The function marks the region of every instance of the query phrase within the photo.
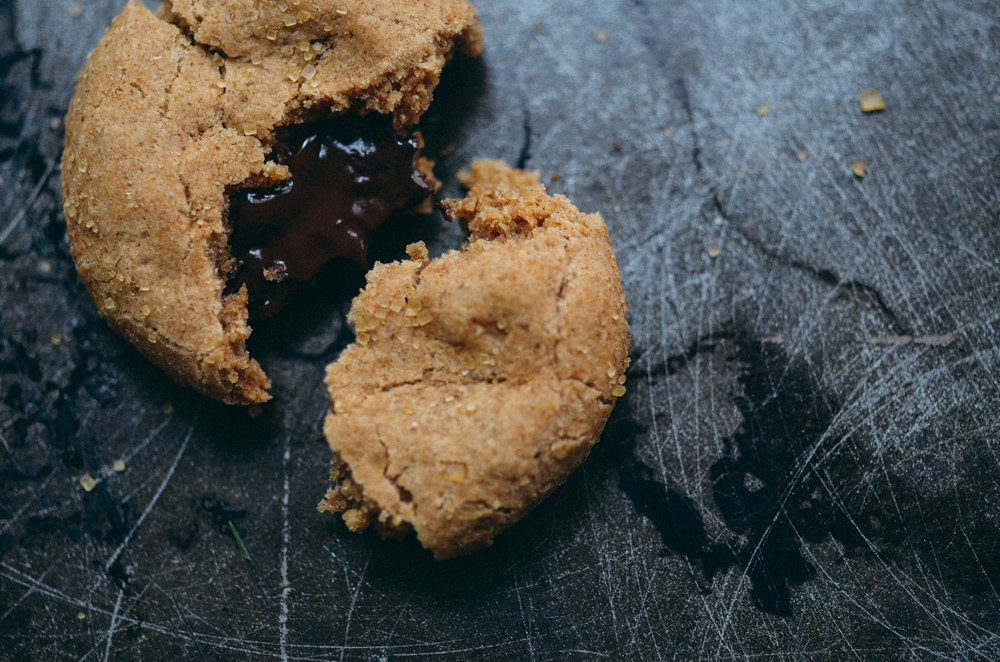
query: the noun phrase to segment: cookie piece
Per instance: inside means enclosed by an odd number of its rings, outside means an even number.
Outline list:
[[[623,394],[630,342],[624,293],[605,224],[598,214],[583,215],[563,195],[549,196],[535,174],[511,169],[499,161],[478,161],[459,178],[471,189],[465,200],[444,200],[444,209],[471,233],[464,246],[432,261],[421,243],[409,247],[409,261],[374,266],[349,315],[358,337],[326,371],[333,406],[325,421],[325,435],[335,455],[332,477],[337,483],[319,509],[342,514],[349,529],[360,532],[373,522],[383,536],[401,536],[412,530],[438,560],[481,549],[548,495],[584,460],[602,431],[617,397]]]
[[[247,355],[244,343],[249,335],[246,289],[225,293],[226,280],[235,265],[229,250],[228,193],[245,188],[273,185],[289,177],[287,168],[267,159],[282,127],[346,112],[389,114],[397,130],[413,125],[427,107],[444,62],[457,47],[474,54],[480,50],[480,32],[474,8],[463,0],[431,0],[419,3],[384,0],[317,0],[294,3],[248,3],[237,0],[180,0],[165,3],[156,16],[131,0],[103,37],[82,72],[67,117],[61,188],[71,249],[79,275],[108,324],[176,380],[222,402],[246,404],[268,400],[269,381],[258,364]]]

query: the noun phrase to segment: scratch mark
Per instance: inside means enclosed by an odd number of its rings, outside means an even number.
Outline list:
[[[35,591],[44,579],[45,577],[52,568],[50,567],[36,579],[24,594],[0,617],[0,623],[11,613],[28,597]]]
[[[946,346],[952,343],[954,339],[952,335],[939,335],[916,337],[905,335],[899,336],[871,337],[866,340],[870,343],[881,344],[900,345],[913,343],[929,346],[935,345],[940,346]]]
[[[58,159],[50,159],[49,163],[45,171],[23,207],[16,217],[11,221],[0,235],[0,245],[2,245],[13,231],[23,220],[27,213],[27,210],[32,206],[54,170]]]
[[[179,608],[172,592],[169,591],[165,591],[170,599],[173,606],[178,615],[181,619],[188,631],[189,636],[195,645],[203,662],[207,662],[207,661],[198,641],[194,634],[189,622]]]
[[[368,566],[374,553],[374,547],[373,547],[364,566],[358,579],[358,582],[353,593],[347,616],[345,627],[345,635],[344,644],[341,650],[340,660],[343,660],[345,652],[348,647],[348,641],[350,625],[357,599],[361,589],[364,584],[364,580]],[[347,575],[347,569],[345,565],[345,578]]]
[[[113,636],[117,625],[119,611],[124,591],[125,590],[121,588],[113,610],[111,622],[108,630],[106,634],[106,644],[104,656],[104,662],[106,662],[109,658]]]
[[[200,415],[203,404],[199,404],[188,432],[167,473],[150,502],[126,536],[123,541],[111,556],[105,566],[106,572],[110,569],[129,543],[136,532],[157,502],[171,479],[187,447]]]
[[[281,612],[279,616],[280,633],[279,640],[280,653],[282,662],[287,662],[288,658],[286,647],[288,632],[288,599],[291,589],[288,577],[288,549],[290,545],[290,524],[288,508],[290,492],[289,472],[290,456],[290,435],[286,435],[283,459],[284,471],[284,489],[282,501],[282,554],[280,570],[281,576]]]
[[[156,438],[163,429],[171,420],[168,416],[162,423],[152,430],[152,431],[138,446],[122,458],[127,463],[136,455],[140,452],[152,441]]]

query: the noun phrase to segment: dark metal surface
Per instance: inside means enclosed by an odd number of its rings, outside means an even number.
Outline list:
[[[0,631],[0,659],[79,660],[460,660],[671,659],[990,660],[1000,658],[1000,414],[998,152],[1000,137],[1000,6],[990,0],[786,1],[481,2],[487,49],[481,61],[455,61],[423,126],[448,194],[459,193],[452,175],[476,156],[522,159],[585,211],[601,211],[608,223],[631,304],[634,346],[628,389],[591,458],[545,503],[483,553],[438,564],[414,542],[381,542],[373,532],[357,537],[315,507],[325,490],[329,453],[321,436],[323,368],[352,337],[342,318],[359,274],[339,284],[328,278],[285,318],[256,329],[252,349],[274,381],[274,399],[256,420],[176,387],[105,327],[72,270],[58,194],[61,124],[76,71],[122,3],[117,0],[0,0]],[[880,88],[888,108],[870,116],[859,112],[858,91]],[[458,245],[459,230],[441,232],[436,248]],[[855,158],[868,163],[863,180],[850,172]],[[77,479],[87,472],[98,481],[87,493]]]

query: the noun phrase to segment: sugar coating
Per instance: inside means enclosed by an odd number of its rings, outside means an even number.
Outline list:
[[[248,404],[268,400],[269,379],[244,349],[248,334],[245,290],[224,297],[225,280],[233,265],[228,246],[228,190],[273,184],[289,176],[285,167],[265,161],[280,127],[352,109],[392,114],[397,129],[412,126],[426,109],[444,62],[456,48],[480,52],[480,30],[474,8],[463,0],[429,0],[419,3],[385,0],[314,0],[288,4],[216,0],[179,0],[165,3],[156,15],[132,0],[108,29],[82,71],[67,117],[62,174],[62,192],[71,250],[79,274],[108,325],[179,382],[226,403]]]
[[[332,477],[337,483],[319,509],[342,513],[348,528],[360,532],[373,523],[383,536],[401,536],[414,529],[421,544],[441,560],[483,548],[549,494],[584,460],[598,438],[623,387],[630,343],[624,294],[605,224],[598,214],[581,214],[565,197],[547,195],[536,174],[515,170],[495,161],[478,161],[459,178],[471,189],[465,200],[447,200],[442,204],[471,232],[467,244],[432,261],[422,243],[411,246],[409,261],[376,266],[367,276],[367,286],[354,301],[349,316],[358,337],[327,370],[327,380],[333,406],[325,421],[325,435],[335,455]]]

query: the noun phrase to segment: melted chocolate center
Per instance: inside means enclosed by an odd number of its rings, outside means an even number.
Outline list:
[[[280,311],[286,296],[312,279],[328,261],[338,257],[349,258],[367,271],[368,236],[397,211],[415,206],[434,191],[414,164],[420,148],[417,136],[398,137],[393,131],[390,117],[373,114],[365,117],[344,116],[309,125],[275,148],[277,158],[288,166],[292,177],[269,189],[244,189],[230,196],[231,252],[237,263],[229,284],[234,291],[244,284],[248,287],[250,318],[268,317]]]

